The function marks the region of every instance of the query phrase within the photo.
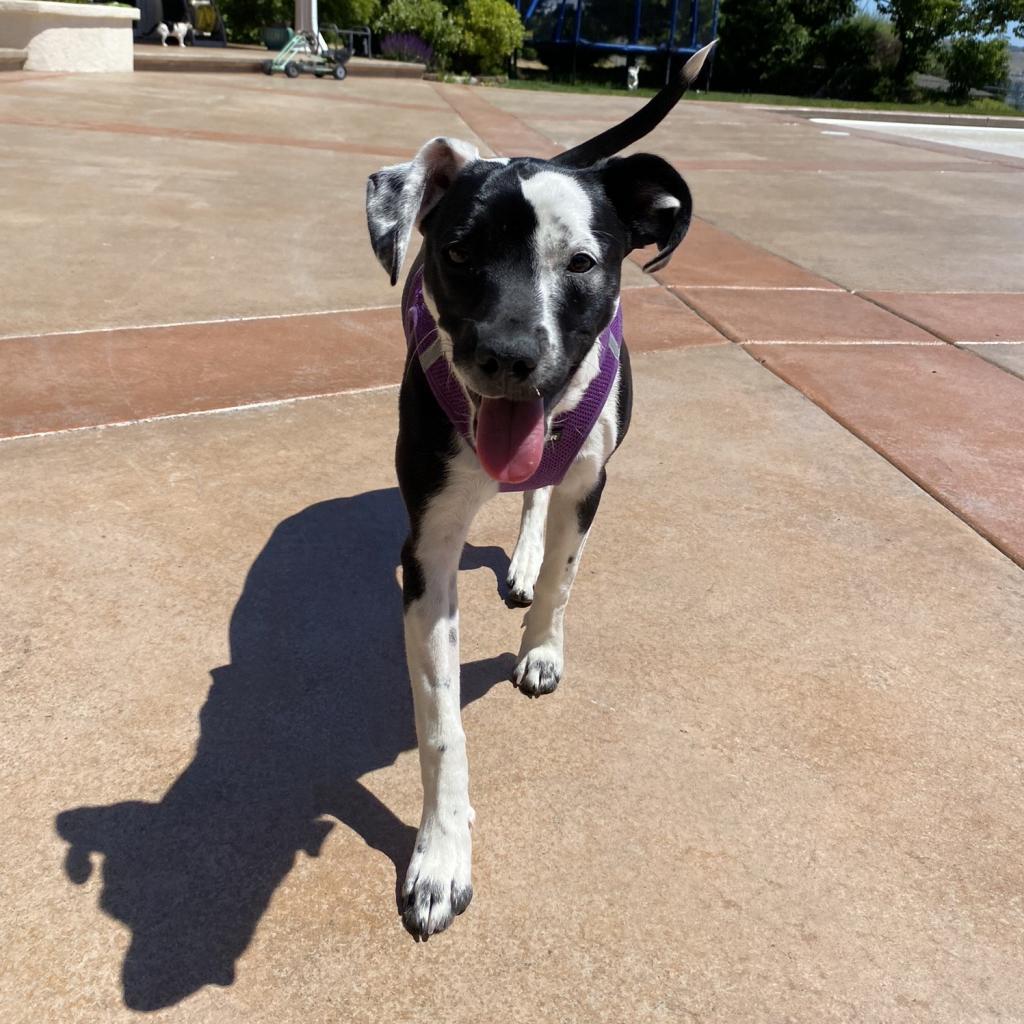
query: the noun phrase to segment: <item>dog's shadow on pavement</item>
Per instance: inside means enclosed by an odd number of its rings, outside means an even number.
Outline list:
[[[399,753],[415,747],[414,723],[402,642],[401,601],[395,571],[407,521],[396,488],[316,504],[280,523],[251,567],[230,621],[231,664],[212,670],[213,684],[199,715],[200,735],[192,761],[158,803],[135,801],[62,811],[55,829],[68,844],[64,870],[79,885],[91,875],[93,854],[103,855],[101,909],[132,929],[122,975],[124,1002],[134,1010],[149,1011],[175,1004],[207,984],[231,985],[236,961],[249,944],[259,920],[301,850],[316,857],[336,817],[392,860],[400,879],[411,855],[415,832],[359,783],[360,776],[393,763]],[[465,706],[509,674],[511,654],[462,666],[462,701]],[[490,568],[502,586],[509,561],[502,549],[466,547],[461,568]]]

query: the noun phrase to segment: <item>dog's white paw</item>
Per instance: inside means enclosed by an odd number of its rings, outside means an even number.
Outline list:
[[[553,692],[559,684],[563,670],[563,654],[561,645],[554,642],[547,642],[531,648],[521,658],[513,672],[511,680],[516,687],[527,696],[534,697]]]
[[[418,939],[424,939],[447,928],[456,916],[464,912],[472,899],[470,830],[473,814],[471,809],[458,826],[451,827],[432,819],[421,826],[402,890],[402,918],[406,929]]]
[[[514,550],[507,577],[510,603],[520,606],[528,606],[533,602],[534,589],[539,573],[543,557],[543,547],[536,543],[520,542]]]

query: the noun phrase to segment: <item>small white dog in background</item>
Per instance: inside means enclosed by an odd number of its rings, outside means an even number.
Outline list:
[[[185,38],[191,27],[190,23],[180,22],[175,22],[170,28],[166,23],[162,22],[157,25],[156,31],[160,39],[162,46],[168,46],[167,40],[169,36],[176,38],[180,47],[185,47]]]

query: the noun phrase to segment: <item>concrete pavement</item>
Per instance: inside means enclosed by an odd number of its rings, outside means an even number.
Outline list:
[[[476,522],[461,573],[463,696],[476,813],[474,903],[449,933],[415,946],[399,925],[393,893],[411,849],[419,787],[401,642],[397,555],[405,525],[391,470],[401,339],[394,294],[367,254],[360,201],[364,175],[442,130],[475,139],[489,151],[552,151],[636,107],[634,101],[402,83],[319,82],[140,74],[94,78],[0,78],[0,223],[22,241],[0,253],[0,549],[4,556],[2,789],[5,807],[0,1016],[4,1021],[460,1021],[951,1022],[1024,1020],[1021,691],[1024,674],[1024,421],[1020,283],[992,252],[1021,256],[1019,169],[1005,158],[838,136],[776,113],[687,102],[651,144],[679,162],[706,217],[657,281],[628,269],[625,312],[637,383],[636,422],[611,478],[569,608],[566,679],[554,696],[527,702],[505,682],[521,619],[499,597],[518,512],[513,497],[495,500]],[[941,243],[954,225],[960,264]]]

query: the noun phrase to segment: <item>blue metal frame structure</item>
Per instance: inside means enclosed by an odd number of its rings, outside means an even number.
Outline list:
[[[671,0],[669,22],[665,42],[652,45],[640,43],[640,36],[643,0],[634,0],[633,25],[629,42],[611,42],[590,40],[582,37],[582,23],[587,0],[572,0],[574,15],[572,35],[566,39],[564,34],[566,17],[571,0],[560,0],[552,39],[534,41],[630,55],[665,53],[690,56],[706,42],[698,39],[700,10],[700,0],[690,0],[690,38],[686,44],[675,45],[681,0]],[[543,0],[512,0],[527,29]],[[712,6],[711,39],[716,36],[720,0],[710,0]]]

